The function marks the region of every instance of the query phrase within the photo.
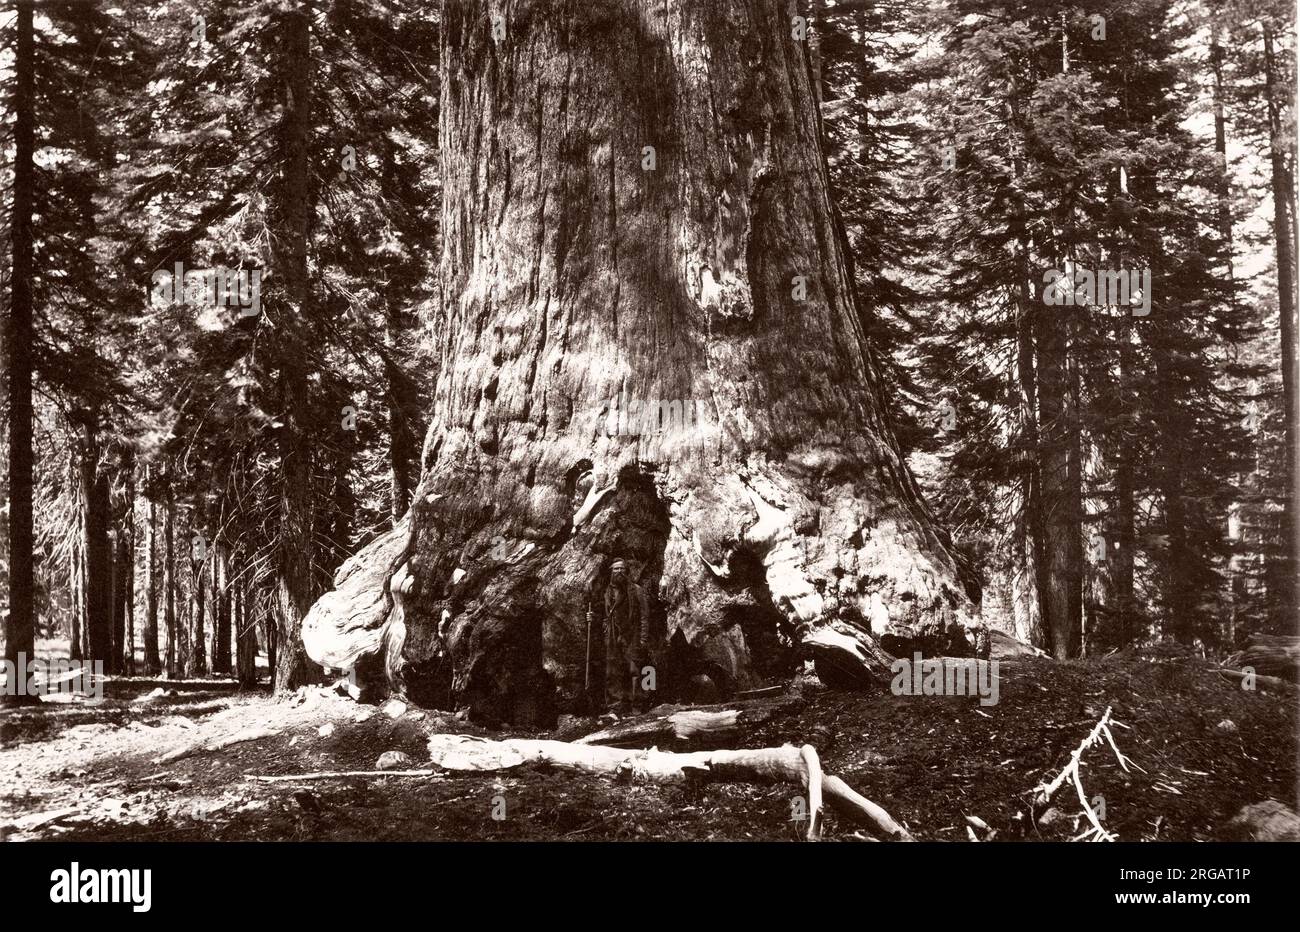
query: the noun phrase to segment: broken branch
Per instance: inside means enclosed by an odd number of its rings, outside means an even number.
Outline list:
[[[1038,806],[1046,804],[1067,779],[1071,779],[1075,787],[1085,815],[1093,826],[1092,830],[1083,834],[1079,838],[1092,836],[1095,841],[1114,841],[1117,837],[1104,829],[1089,802],[1081,782],[1080,769],[1082,755],[1089,748],[1104,740],[1109,744],[1122,768],[1127,771],[1132,762],[1119,751],[1110,730],[1112,709],[1108,707],[1100,720],[1077,749],[1072,752],[1070,761],[1050,783],[1040,785],[1034,789],[1034,803]],[[1143,770],[1138,765],[1132,764],[1136,769]]]
[[[463,735],[434,735],[429,738],[430,758],[435,765],[448,770],[487,772],[505,770],[529,764],[541,764],[579,772],[661,784],[676,784],[694,780],[717,782],[798,783],[809,790],[810,825],[805,837],[818,838],[823,797],[848,818],[891,840],[910,841],[913,837],[883,809],[853,791],[842,780],[822,773],[815,749],[809,745],[749,750],[722,750],[679,753],[609,747],[540,739],[489,740]]]
[[[413,770],[312,772],[299,774],[279,775],[258,775],[248,774],[245,778],[259,782],[270,783],[322,780],[344,778],[409,777],[425,777],[437,775],[439,771],[432,769],[417,769]]]

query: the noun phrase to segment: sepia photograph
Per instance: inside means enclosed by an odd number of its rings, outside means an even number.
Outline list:
[[[422,858],[545,872],[550,855],[649,872],[667,856],[703,879],[720,849],[743,874],[841,866],[926,898],[939,871],[972,895],[1000,876],[1036,886],[1075,876],[1080,907],[1195,906],[1226,918],[1238,907],[1295,901],[1282,867],[1300,836],[1300,363],[1297,356],[1296,7],[1294,0],[0,0],[0,664],[0,838],[14,903],[172,916],[235,863],[353,901],[361,884],[418,889]],[[969,845],[980,843],[984,877],[970,876]]]

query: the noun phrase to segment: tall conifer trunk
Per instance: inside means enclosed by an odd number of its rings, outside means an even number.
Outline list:
[[[301,646],[301,624],[318,591],[315,556],[317,515],[309,416],[308,373],[303,361],[311,299],[307,255],[312,211],[310,149],[312,99],[311,11],[299,5],[280,14],[278,26],[282,31],[283,114],[278,132],[281,163],[274,194],[272,247],[274,268],[282,282],[267,312],[275,314],[274,350],[281,396],[280,469],[281,528],[276,556],[280,636],[275,681],[276,691],[290,690],[308,681],[313,668]]]
[[[8,371],[7,397],[8,415],[8,612],[4,628],[4,657],[19,671],[19,654],[30,660],[34,655],[34,612],[33,435],[32,382],[33,372],[33,236],[35,63],[32,1],[18,0],[16,12],[13,69],[14,94],[12,208],[9,223],[12,258],[7,326],[4,342],[5,364]],[[16,705],[22,697],[7,697]]]

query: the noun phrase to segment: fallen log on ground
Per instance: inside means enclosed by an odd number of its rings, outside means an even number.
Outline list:
[[[1253,635],[1248,639],[1246,648],[1228,658],[1225,665],[1236,668],[1252,667],[1256,674],[1293,679],[1300,668],[1300,637],[1287,635]]]
[[[751,726],[802,707],[805,701],[796,696],[783,696],[772,699],[718,704],[706,707],[667,705],[656,708],[648,714],[628,719],[578,739],[576,743],[636,747],[664,743],[702,743],[726,739],[742,728]]]
[[[567,770],[658,784],[680,784],[699,782],[792,783],[803,786],[808,792],[808,825],[805,836],[811,841],[820,837],[823,799],[843,816],[885,838],[900,841],[913,841],[909,832],[880,807],[851,789],[841,779],[822,773],[816,750],[809,745],[749,750],[722,750],[679,753],[609,747],[540,739],[492,740],[463,735],[432,735],[428,741],[432,764],[451,771],[488,772],[508,770],[525,765],[545,765]]]
[[[1227,678],[1234,679],[1240,682],[1249,677],[1255,686],[1274,691],[1292,691],[1297,689],[1297,684],[1277,676],[1264,675],[1257,673],[1252,674],[1242,670],[1219,668],[1217,672]]]
[[[32,831],[81,813],[81,809],[74,806],[22,816],[9,823],[0,823],[0,830],[12,830],[27,832]]]
[[[235,733],[199,741],[170,751],[154,759],[153,764],[168,763],[201,751],[208,752],[220,750],[232,745],[274,736],[280,734],[287,726],[279,727],[254,727]]]

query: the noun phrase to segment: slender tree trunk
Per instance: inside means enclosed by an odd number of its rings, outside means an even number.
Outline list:
[[[111,566],[112,618],[112,654],[109,668],[113,674],[123,674],[126,665],[127,603],[131,553],[125,529],[119,526],[110,532],[112,548]]]
[[[1176,444],[1159,444],[1155,465],[1155,483],[1159,491],[1164,545],[1158,559],[1164,614],[1162,634],[1189,645],[1197,633],[1192,572],[1194,558],[1187,541],[1187,506],[1183,464]],[[1172,438],[1186,435],[1192,415],[1186,413],[1184,399],[1171,397],[1160,407],[1155,427],[1158,436]],[[1169,370],[1177,364],[1163,352],[1153,353],[1155,385],[1177,384]]]
[[[107,534],[108,542],[106,569],[106,587],[108,598],[109,638],[109,654],[105,661],[105,671],[110,675],[115,675],[119,672],[118,655],[118,646],[121,642],[118,626],[121,615],[119,600],[119,581],[118,570],[119,544],[117,530],[111,525],[111,507]]]
[[[1217,213],[1218,227],[1227,249],[1227,274],[1230,280],[1233,276],[1233,233],[1231,211],[1231,179],[1226,150],[1226,120],[1225,103],[1226,97],[1223,80],[1223,49],[1221,44],[1219,27],[1215,23],[1212,27],[1210,59],[1213,78],[1213,105],[1215,136],[1215,150],[1220,163],[1221,175],[1217,187]]]
[[[158,597],[156,560],[157,548],[157,520],[155,499],[157,492],[152,477],[152,466],[146,466],[146,491],[147,539],[145,561],[146,593],[146,615],[143,633],[145,667],[148,675],[158,676],[162,669],[158,643]]]
[[[1134,376],[1134,325],[1128,317],[1118,328],[1118,379],[1108,389],[1118,400],[1117,430],[1119,441],[1104,447],[1102,468],[1109,469],[1112,491],[1109,512],[1102,527],[1105,544],[1105,619],[1109,626],[1101,640],[1094,639],[1099,647],[1121,647],[1130,644],[1138,634],[1138,608],[1134,596],[1134,562],[1136,546],[1135,453],[1135,436],[1140,434],[1134,418],[1139,398],[1131,387]],[[1110,377],[1109,367],[1099,380]]]
[[[70,593],[69,604],[71,623],[69,650],[70,659],[79,660],[83,658],[82,639],[83,598],[82,593],[82,578],[80,536],[79,520],[76,527],[77,539],[69,547],[69,585]]]
[[[113,670],[113,600],[112,575],[113,549],[110,540],[110,496],[108,476],[99,463],[98,419],[94,413],[87,413],[82,416],[80,458],[81,492],[84,502],[83,544],[85,556],[85,584],[87,611],[85,626],[87,641],[86,660],[103,662],[107,669]]]
[[[1041,440],[1038,424],[1038,398],[1035,366],[1034,323],[1041,310],[1034,305],[1037,290],[1030,285],[1028,244],[1022,244],[1020,258],[1022,273],[1020,305],[1017,322],[1017,372],[1024,438],[1020,476],[1020,507],[1015,530],[1015,550],[1019,558],[1014,565],[1014,572],[1019,576],[1024,608],[1017,611],[1017,634],[1029,643],[1042,647],[1050,641],[1043,623],[1042,587],[1045,578],[1040,571],[1040,561],[1046,550],[1046,532],[1043,516],[1041,488]]]
[[[89,505],[81,488],[80,463],[77,463],[78,477],[79,503],[77,514],[76,540],[78,584],[78,602],[76,608],[79,619],[79,642],[78,656],[83,659],[90,659],[89,620],[91,610],[91,603],[88,582],[85,521]]]
[[[176,612],[176,566],[174,546],[175,517],[170,462],[165,469],[163,479],[164,509],[163,520],[163,544],[164,550],[163,567],[164,617],[165,634],[166,674],[168,678],[175,679],[181,676],[180,662],[181,658]]]
[[[216,632],[213,665],[214,674],[228,676],[231,672],[231,627],[232,623],[231,610],[231,587],[229,577],[229,549],[224,543],[217,543],[214,559],[213,582],[213,599],[216,617]]]
[[[1038,417],[1038,399],[1034,334],[1035,322],[1043,311],[1037,284],[1031,270],[1032,241],[1021,218],[1017,257],[1019,272],[1016,361],[1023,448],[1020,471],[1020,506],[1014,531],[1013,599],[1018,635],[1027,642],[1042,647],[1050,641],[1043,625],[1042,585],[1044,578],[1040,571],[1040,561],[1046,550],[1046,537],[1041,494],[1041,440]],[[1014,159],[1018,178],[1023,172],[1023,159],[1018,152]],[[1018,126],[1018,112],[1013,102],[1013,111]]]
[[[1287,141],[1282,123],[1273,33],[1268,22],[1260,24],[1263,31],[1266,96],[1270,137],[1271,188],[1273,204],[1273,230],[1275,243],[1280,324],[1282,382],[1283,392],[1286,494],[1284,499],[1283,530],[1287,556],[1284,562],[1284,590],[1280,593],[1283,618],[1293,619],[1300,608],[1300,523],[1297,519],[1300,502],[1300,359],[1297,353],[1297,316],[1294,244],[1288,210],[1294,196],[1293,184],[1286,166]]]
[[[191,594],[193,626],[190,676],[202,677],[207,675],[206,632],[206,586],[205,582],[207,555],[205,546],[202,559],[191,561],[191,571],[192,589]]]
[[[1036,386],[1038,397],[1039,461],[1038,465],[1041,547],[1035,556],[1046,649],[1060,661],[1080,655],[1082,647],[1083,559],[1081,440],[1077,405],[1078,371],[1072,356],[1072,333],[1078,326],[1071,309],[1038,307],[1034,321]],[[1071,69],[1066,13],[1061,13],[1061,70],[1064,75]],[[1066,260],[1072,258],[1067,236]]]
[[[1186,511],[1183,486],[1182,465],[1176,456],[1165,456],[1161,465],[1160,484],[1164,514],[1164,529],[1167,541],[1164,561],[1165,575],[1165,602],[1167,630],[1181,643],[1190,644],[1197,633],[1194,624],[1195,614],[1190,600],[1191,588],[1188,576],[1190,568],[1186,528]]]
[[[1041,502],[1040,438],[1034,332],[1035,322],[1042,311],[1041,295],[1033,269],[1036,245],[1028,227],[1025,204],[1018,201],[1015,220],[1017,287],[1015,386],[1022,435],[1019,467],[1018,505],[1012,535],[1008,582],[1016,635],[1028,643],[1041,647],[1047,643],[1043,622],[1040,588],[1039,557],[1045,550],[1045,533]],[[1008,154],[1018,185],[1026,171],[1024,149],[1025,128],[1022,112],[1019,86],[1013,77],[1007,103],[1009,115]]]
[[[235,616],[237,651],[237,678],[241,689],[255,688],[257,682],[256,660],[258,643],[256,621],[248,599],[249,589],[242,580],[235,585]]]
[[[4,657],[19,671],[19,654],[31,660],[35,649],[34,610],[34,578],[32,365],[33,359],[33,228],[35,67],[32,1],[18,0],[16,17],[13,68],[14,96],[12,206],[10,229],[12,260],[8,326],[5,342],[6,367],[8,371],[8,561],[8,611],[4,627]],[[14,696],[1,700],[18,705],[22,697]]]
[[[312,103],[311,24],[309,11],[300,7],[282,13],[278,22],[283,31],[284,113],[279,130],[281,166],[273,200],[271,245],[275,270],[282,283],[276,297],[282,302],[276,322],[276,349],[283,411],[280,444],[280,526],[277,554],[278,609],[281,634],[274,689],[285,692],[306,682],[319,670],[308,660],[301,643],[301,624],[319,590],[316,584],[316,495],[314,490],[307,373],[302,364],[302,349],[308,338],[306,323],[311,315],[307,257],[311,218],[311,167],[309,155]]]
[[[1226,252],[1226,276],[1231,283],[1235,277],[1234,240],[1231,195],[1231,176],[1226,147],[1226,98],[1223,69],[1224,57],[1220,28],[1217,22],[1212,25],[1210,61],[1213,78],[1213,106],[1215,129],[1215,150],[1220,164],[1221,176],[1217,185],[1218,227]],[[1227,562],[1228,590],[1231,607],[1228,614],[1226,643],[1234,644],[1237,619],[1246,601],[1246,570],[1240,549],[1241,543],[1233,527],[1233,516],[1240,513],[1235,505],[1229,508],[1227,532],[1234,550]],[[1239,307],[1235,287],[1231,297],[1234,309]],[[1247,475],[1238,475],[1238,484],[1245,488]]]
[[[126,504],[123,531],[125,547],[125,560],[124,567],[125,583],[126,637],[124,665],[121,671],[128,675],[134,675],[136,668],[135,603],[135,558],[137,539],[137,533],[135,517],[136,479],[136,465],[134,453],[129,453],[126,477]]]
[[[180,678],[187,678],[191,675],[192,647],[192,632],[194,620],[192,600],[190,592],[193,582],[193,575],[189,572],[190,562],[185,555],[188,549],[182,541],[181,547],[182,553],[176,561],[177,579],[177,662]]]
[[[134,465],[132,452],[127,448],[122,454],[120,462],[120,474],[123,479],[123,493],[115,503],[110,497],[111,583],[112,611],[112,655],[108,668],[114,674],[124,674],[127,665],[128,615],[128,604],[133,565],[133,554],[129,532],[130,518],[133,505],[130,495]]]
[[[723,663],[739,683],[793,670],[792,640],[814,657],[829,627],[867,654],[879,645],[970,651],[969,610],[951,558],[928,521],[889,425],[830,202],[807,44],[791,36],[792,5],[766,0],[628,0],[617,4],[540,1],[526,15],[506,16],[498,39],[487,0],[444,0],[442,15],[443,252],[440,273],[444,349],[420,484],[415,495],[404,652],[410,693],[436,692],[438,629],[445,610],[454,697],[485,717],[537,722],[582,699],[589,593],[619,556],[646,593],[652,627]]]
[[[1112,569],[1117,633],[1122,647],[1132,643],[1138,634],[1136,612],[1137,606],[1134,589],[1136,535],[1135,530],[1136,512],[1132,451],[1126,448],[1119,450],[1115,468],[1115,508],[1112,521],[1113,538],[1108,556]]]
[[[236,566],[236,576],[230,592],[230,606],[232,630],[235,654],[234,661],[234,670],[237,682],[244,686],[245,666],[243,655],[245,649],[244,640],[244,623],[242,601],[242,581],[238,576],[238,571]]]
[[[81,524],[84,505],[79,496],[80,485],[78,457],[69,457],[69,470],[67,481],[75,496],[72,535],[69,550],[69,605],[71,620],[69,655],[72,660],[84,659],[83,631],[84,619],[83,568],[81,542],[83,538]]]
[[[87,560],[88,591],[91,596],[91,610],[88,626],[90,645],[89,657],[93,660],[102,660],[109,669],[113,669],[113,544],[110,537],[110,493],[108,476],[102,472],[94,476],[91,505],[87,513]]]
[[[1040,597],[1048,652],[1062,660],[1080,655],[1082,622],[1082,499],[1078,416],[1075,400],[1077,393],[1077,372],[1070,355],[1069,320],[1061,308],[1053,308],[1054,314],[1040,314],[1037,321],[1037,378],[1042,436],[1040,467],[1044,550],[1037,555],[1040,578]]]
[[[277,672],[279,668],[279,658],[278,645],[280,628],[272,614],[268,612],[263,618],[263,625],[268,661],[269,670],[272,683],[276,682]]]

